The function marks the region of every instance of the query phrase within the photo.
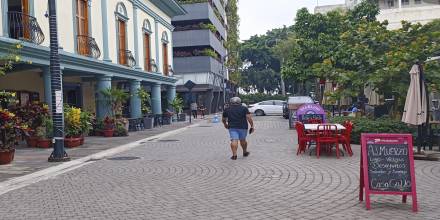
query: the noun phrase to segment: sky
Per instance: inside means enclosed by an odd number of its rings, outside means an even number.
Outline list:
[[[255,34],[261,35],[274,28],[280,28],[284,25],[289,26],[293,24],[296,11],[301,8],[307,7],[312,14],[318,1],[319,5],[343,4],[346,0],[239,0],[239,11],[238,11],[240,18],[240,40],[246,40]]]

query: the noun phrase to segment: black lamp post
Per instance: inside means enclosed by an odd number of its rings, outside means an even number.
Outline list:
[[[54,147],[53,151],[48,159],[49,162],[61,162],[70,160],[70,159],[64,149],[64,141],[63,100],[62,79],[60,69],[60,60],[58,50],[59,47],[58,42],[57,27],[56,4],[56,0],[48,0],[49,12],[50,45],[50,69],[51,79],[52,111],[53,125]]]

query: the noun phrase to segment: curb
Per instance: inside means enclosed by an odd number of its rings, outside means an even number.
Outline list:
[[[116,154],[121,153],[140,146],[146,143],[142,143],[150,140],[164,138],[168,136],[180,133],[190,128],[199,126],[201,124],[197,123],[188,126],[153,136],[133,142],[109,149],[87,156],[74,160],[57,165],[26,175],[10,179],[0,183],[0,196],[8,192],[25,187],[34,183],[49,179],[54,178],[59,175],[79,168],[85,165],[91,164],[99,160]]]

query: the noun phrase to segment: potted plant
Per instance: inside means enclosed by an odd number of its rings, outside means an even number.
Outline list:
[[[143,120],[144,128],[146,129],[150,129],[154,127],[154,118],[150,113],[151,100],[149,94],[145,89],[141,88],[139,90],[138,88],[137,94],[141,100],[141,109],[143,116]]]
[[[80,115],[80,119],[81,137],[80,135],[81,141],[81,145],[85,144],[84,143],[84,136],[88,136],[90,132],[92,129],[92,125],[93,117],[91,113],[90,112],[82,111]]]
[[[27,131],[27,126],[21,122],[17,116],[11,112],[5,109],[0,108],[0,165],[9,164],[14,158],[15,151],[15,147],[18,143],[18,141],[23,134]]]
[[[102,133],[104,129],[104,121],[102,119],[98,119],[94,118],[93,120],[92,118],[92,129],[90,133],[92,134],[90,135],[99,136],[103,136],[103,133]]]
[[[128,120],[127,123],[126,124],[124,122],[120,121],[118,121],[117,120],[116,125],[113,135],[117,137],[126,136],[128,136],[128,128],[127,130],[126,125],[127,124],[128,126]]]
[[[186,114],[182,113],[183,105],[183,99],[177,97],[174,99],[169,103],[172,107],[175,113],[174,115],[175,119],[175,120],[180,121],[185,121],[186,119]]]
[[[126,132],[122,132],[118,131],[118,133],[123,133],[123,135],[116,135],[119,136],[128,136],[129,127],[129,123],[128,119],[125,118],[118,114],[116,117],[115,122],[115,129],[117,130],[124,129],[125,131]]]
[[[42,126],[42,122],[44,117],[49,117],[49,109],[48,105],[38,102],[33,102],[23,106],[15,106],[10,110],[21,119],[21,121],[27,125],[29,129],[28,135],[25,137],[28,147],[37,147],[38,138],[36,134],[36,129]]]
[[[53,123],[50,117],[49,116],[42,118],[42,125],[36,129],[36,135],[38,136],[37,147],[42,148],[49,148],[52,146],[53,128]]]
[[[126,102],[130,95],[125,92],[124,90],[118,89],[109,88],[107,89],[101,90],[101,94],[104,96],[104,100],[106,104],[110,106],[110,110],[109,114],[112,118],[119,114],[122,115],[122,111],[124,102]]]
[[[172,122],[172,118],[174,114],[172,111],[167,110],[163,113],[162,120],[162,124],[165,125],[170,125]]]
[[[107,116],[103,121],[104,127],[102,132],[104,137],[113,137],[114,130],[115,124],[115,122],[113,118]]]
[[[80,146],[81,144],[81,137],[82,133],[81,122],[81,109],[65,105],[64,108],[64,116],[65,132],[65,136],[64,141],[65,147],[71,148]]]

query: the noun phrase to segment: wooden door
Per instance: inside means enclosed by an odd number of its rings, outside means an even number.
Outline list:
[[[78,53],[84,55],[88,55],[89,53],[88,38],[89,35],[88,30],[88,11],[87,0],[76,0],[77,2],[76,18],[77,28],[77,33]]]
[[[118,20],[118,36],[119,54],[119,64],[126,65],[127,65],[126,46],[126,24],[124,21],[120,20]]]
[[[150,35],[147,33],[144,34],[144,40],[145,54],[144,58],[145,57],[144,67],[145,71],[151,72],[151,59],[150,42]]]
[[[168,47],[166,43],[163,43],[162,47],[163,53],[162,52],[163,56],[163,72],[165,76],[168,76]]]
[[[30,19],[29,0],[21,0],[22,12],[22,18],[23,38],[26,39],[30,39],[31,32],[30,31]]]

